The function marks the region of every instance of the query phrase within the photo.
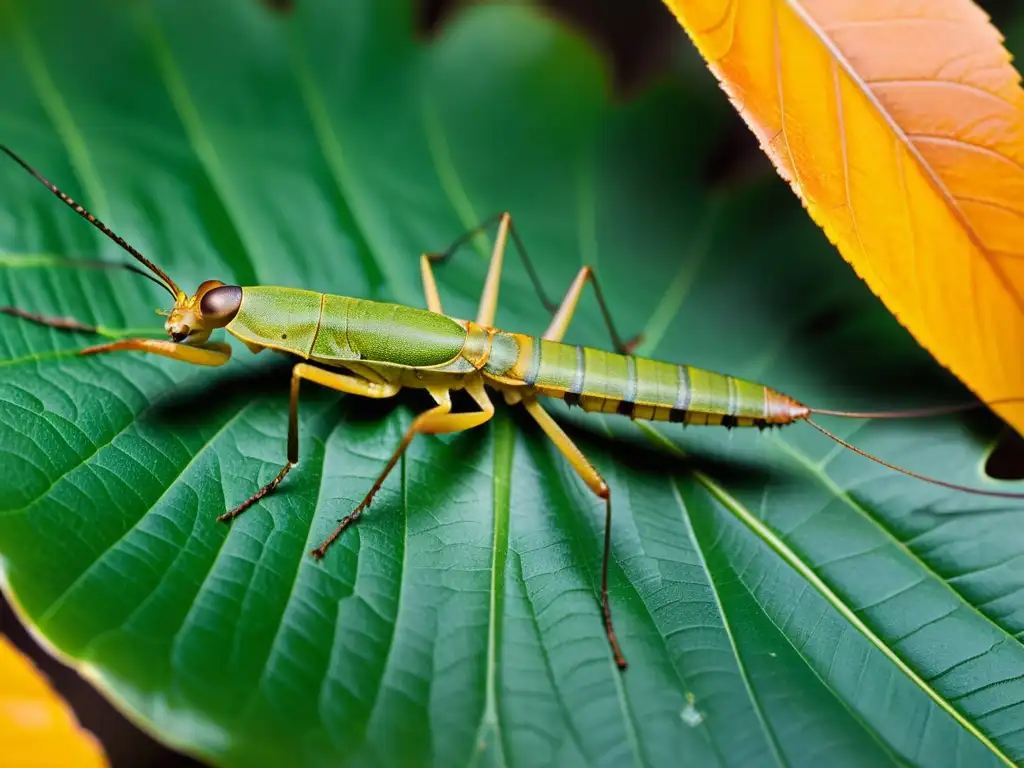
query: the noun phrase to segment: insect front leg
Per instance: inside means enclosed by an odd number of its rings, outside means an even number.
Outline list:
[[[291,385],[287,450],[287,462],[275,478],[233,509],[217,517],[217,522],[229,522],[276,488],[288,473],[298,462],[298,406],[301,381],[304,379],[344,393],[380,399],[394,396],[401,389],[400,385],[387,382],[375,382],[341,373],[334,372],[306,363],[298,363],[293,367]]]
[[[494,407],[485,390],[482,380],[474,378],[464,388],[481,408],[480,412],[451,414],[451,404],[450,391],[445,388],[428,387],[428,391],[437,403],[435,407],[417,416],[408,429],[384,469],[359,505],[343,519],[335,530],[312,554],[321,559],[328,548],[348,526],[357,522],[405,451],[416,434],[439,434],[465,431],[489,421],[494,413]]]
[[[599,473],[585,456],[535,398],[531,396],[521,400],[527,410],[568,461],[594,494],[605,501],[606,513],[601,585],[601,606],[606,633],[617,666],[622,670],[626,670],[627,664],[618,642],[613,625],[608,594],[608,574],[611,540],[611,520],[612,510],[610,489]]]
[[[99,328],[82,322],[70,317],[56,317],[37,314],[9,306],[0,306],[0,314],[4,314],[31,322],[40,325],[64,331],[92,334],[99,334]]]
[[[227,362],[231,356],[231,348],[227,344],[212,342],[197,344],[188,344],[173,342],[166,339],[142,338],[126,338],[88,347],[80,350],[79,355],[86,356],[121,351],[145,352],[196,365],[218,366]],[[6,306],[0,308],[0,313],[26,320],[30,322],[64,331],[82,333],[99,334],[99,328],[81,322],[69,317],[56,317],[41,315]]]
[[[134,338],[119,340],[86,348],[78,353],[84,356],[120,351],[148,352],[195,365],[221,366],[231,358],[231,349],[228,344],[217,342],[209,342],[193,345],[162,339]]]

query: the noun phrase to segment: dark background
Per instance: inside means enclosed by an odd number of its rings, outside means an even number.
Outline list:
[[[707,77],[698,55],[661,0],[540,0],[537,4],[587,35],[612,61],[616,89],[622,97],[642,87],[653,76],[674,70],[682,77],[692,72]],[[73,670],[62,665],[37,645],[18,621],[7,603],[0,595],[0,632],[6,635],[41,668],[73,708],[81,724],[98,736],[113,766],[200,766],[204,765],[165,748],[127,720]],[[707,173],[715,177],[775,173],[740,118],[736,116],[719,156],[713,158]],[[427,37],[442,26],[446,17],[462,4],[453,0],[421,0],[421,34]],[[1012,0],[977,0],[1001,29],[1006,29],[1012,12],[1022,13]],[[988,474],[999,476],[992,465],[1003,461],[1013,467],[1012,476],[1020,477],[1021,448],[994,456]],[[303,0],[263,0],[265,5],[284,11]],[[792,194],[781,183],[778,194]]]

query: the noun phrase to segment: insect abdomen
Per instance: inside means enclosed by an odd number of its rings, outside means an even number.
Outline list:
[[[789,423],[808,414],[807,409],[793,400],[762,385],[690,366],[674,364],[516,335],[520,350],[519,358],[506,376],[515,378],[549,396],[561,397],[571,405],[580,405],[584,410],[626,415],[634,419],[745,427]]]

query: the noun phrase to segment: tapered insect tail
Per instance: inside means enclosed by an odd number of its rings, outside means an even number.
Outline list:
[[[860,455],[892,470],[919,480],[950,489],[973,494],[992,497],[1024,500],[1024,493],[1018,493],[974,488],[945,481],[914,472],[884,460],[855,446],[834,434],[808,417],[802,419],[808,424],[838,444]],[[841,412],[831,412],[813,409],[813,413],[831,413],[831,415],[847,415]],[[937,409],[920,409],[928,412],[924,415],[933,415]],[[938,413],[957,412],[955,411],[943,410]],[[958,407],[957,410],[967,410],[967,407]]]

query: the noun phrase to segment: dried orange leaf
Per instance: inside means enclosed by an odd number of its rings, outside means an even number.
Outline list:
[[[84,768],[104,766],[108,764],[101,748],[91,735],[79,727],[70,709],[29,660],[21,654],[5,636],[0,635],[0,750],[5,765],[18,766],[73,766]]]
[[[926,349],[984,400],[1024,396],[1024,92],[1001,37],[980,8],[966,0],[666,0],[783,177],[790,182],[812,216],[862,278]],[[1019,431],[1024,432],[1024,402],[994,408]]]

